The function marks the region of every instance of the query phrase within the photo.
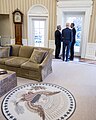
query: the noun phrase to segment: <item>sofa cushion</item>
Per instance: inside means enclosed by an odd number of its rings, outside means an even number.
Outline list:
[[[12,59],[14,56],[9,56],[11,57],[4,58],[0,58],[0,64],[5,64],[5,61]]]
[[[12,56],[18,56],[19,54],[19,50],[21,46],[22,45],[12,45]]]
[[[45,52],[40,50],[34,49],[34,50],[29,60],[31,62],[39,64],[43,61],[45,54]]]
[[[19,57],[15,57],[9,60],[5,61],[5,65],[16,67],[20,67],[21,65],[22,64],[28,60],[28,58]]]
[[[19,57],[31,58],[30,57],[33,51],[33,47],[31,46],[21,46],[20,50],[19,51]]]
[[[29,61],[26,62],[21,65],[21,68],[30,70],[34,71],[38,71],[39,69],[39,64],[34,63]]]
[[[9,57],[10,51],[10,47],[0,47],[0,58],[4,58]]]

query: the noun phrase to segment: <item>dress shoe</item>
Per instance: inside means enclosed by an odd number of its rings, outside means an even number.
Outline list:
[[[70,60],[71,61],[73,61],[72,57]]]
[[[67,62],[70,60],[68,59],[66,60],[64,61]]]
[[[61,59],[61,57],[55,57],[55,59]]]
[[[74,58],[70,57],[70,60],[73,61],[73,59]]]

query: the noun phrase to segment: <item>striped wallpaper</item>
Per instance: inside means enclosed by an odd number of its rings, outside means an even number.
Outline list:
[[[48,37],[49,40],[54,39],[54,34],[56,23],[56,0],[0,0],[0,14],[9,14],[10,20],[11,34],[11,38],[14,38],[15,34],[14,36],[14,26],[12,13],[16,8],[17,10],[17,8],[21,10],[21,11],[24,15],[23,30],[23,39],[27,39],[28,37],[27,32],[28,30],[27,27],[28,29],[27,24],[27,13],[31,6],[32,8],[32,5],[37,4],[41,4],[43,5],[48,9],[49,13],[49,24],[48,28],[49,26]]]
[[[54,33],[56,26],[56,0],[0,0],[0,14],[9,14],[10,22],[11,34],[11,38],[14,38],[15,34],[14,36],[14,26],[12,12],[17,8],[19,8],[24,15],[23,30],[23,39],[27,39],[28,35],[27,30],[28,26],[27,28],[27,13],[30,7],[32,7],[32,5],[37,4],[41,4],[43,5],[48,9],[49,13],[49,25],[48,38],[49,40],[53,40],[54,38]],[[92,13],[90,25],[89,37],[88,42],[91,43],[96,43],[96,0],[94,0],[93,3]]]

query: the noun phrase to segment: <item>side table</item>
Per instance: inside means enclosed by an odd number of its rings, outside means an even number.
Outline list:
[[[7,73],[5,74],[0,75],[0,98],[2,96],[16,86],[17,86],[17,80],[16,73],[12,71],[7,71]],[[3,71],[3,69],[0,69],[0,71]]]

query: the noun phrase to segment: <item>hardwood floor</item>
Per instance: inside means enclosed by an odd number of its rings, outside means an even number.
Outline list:
[[[74,61],[83,62],[91,64],[95,64],[96,66],[96,60],[86,59],[78,57],[76,57],[75,56]]]

